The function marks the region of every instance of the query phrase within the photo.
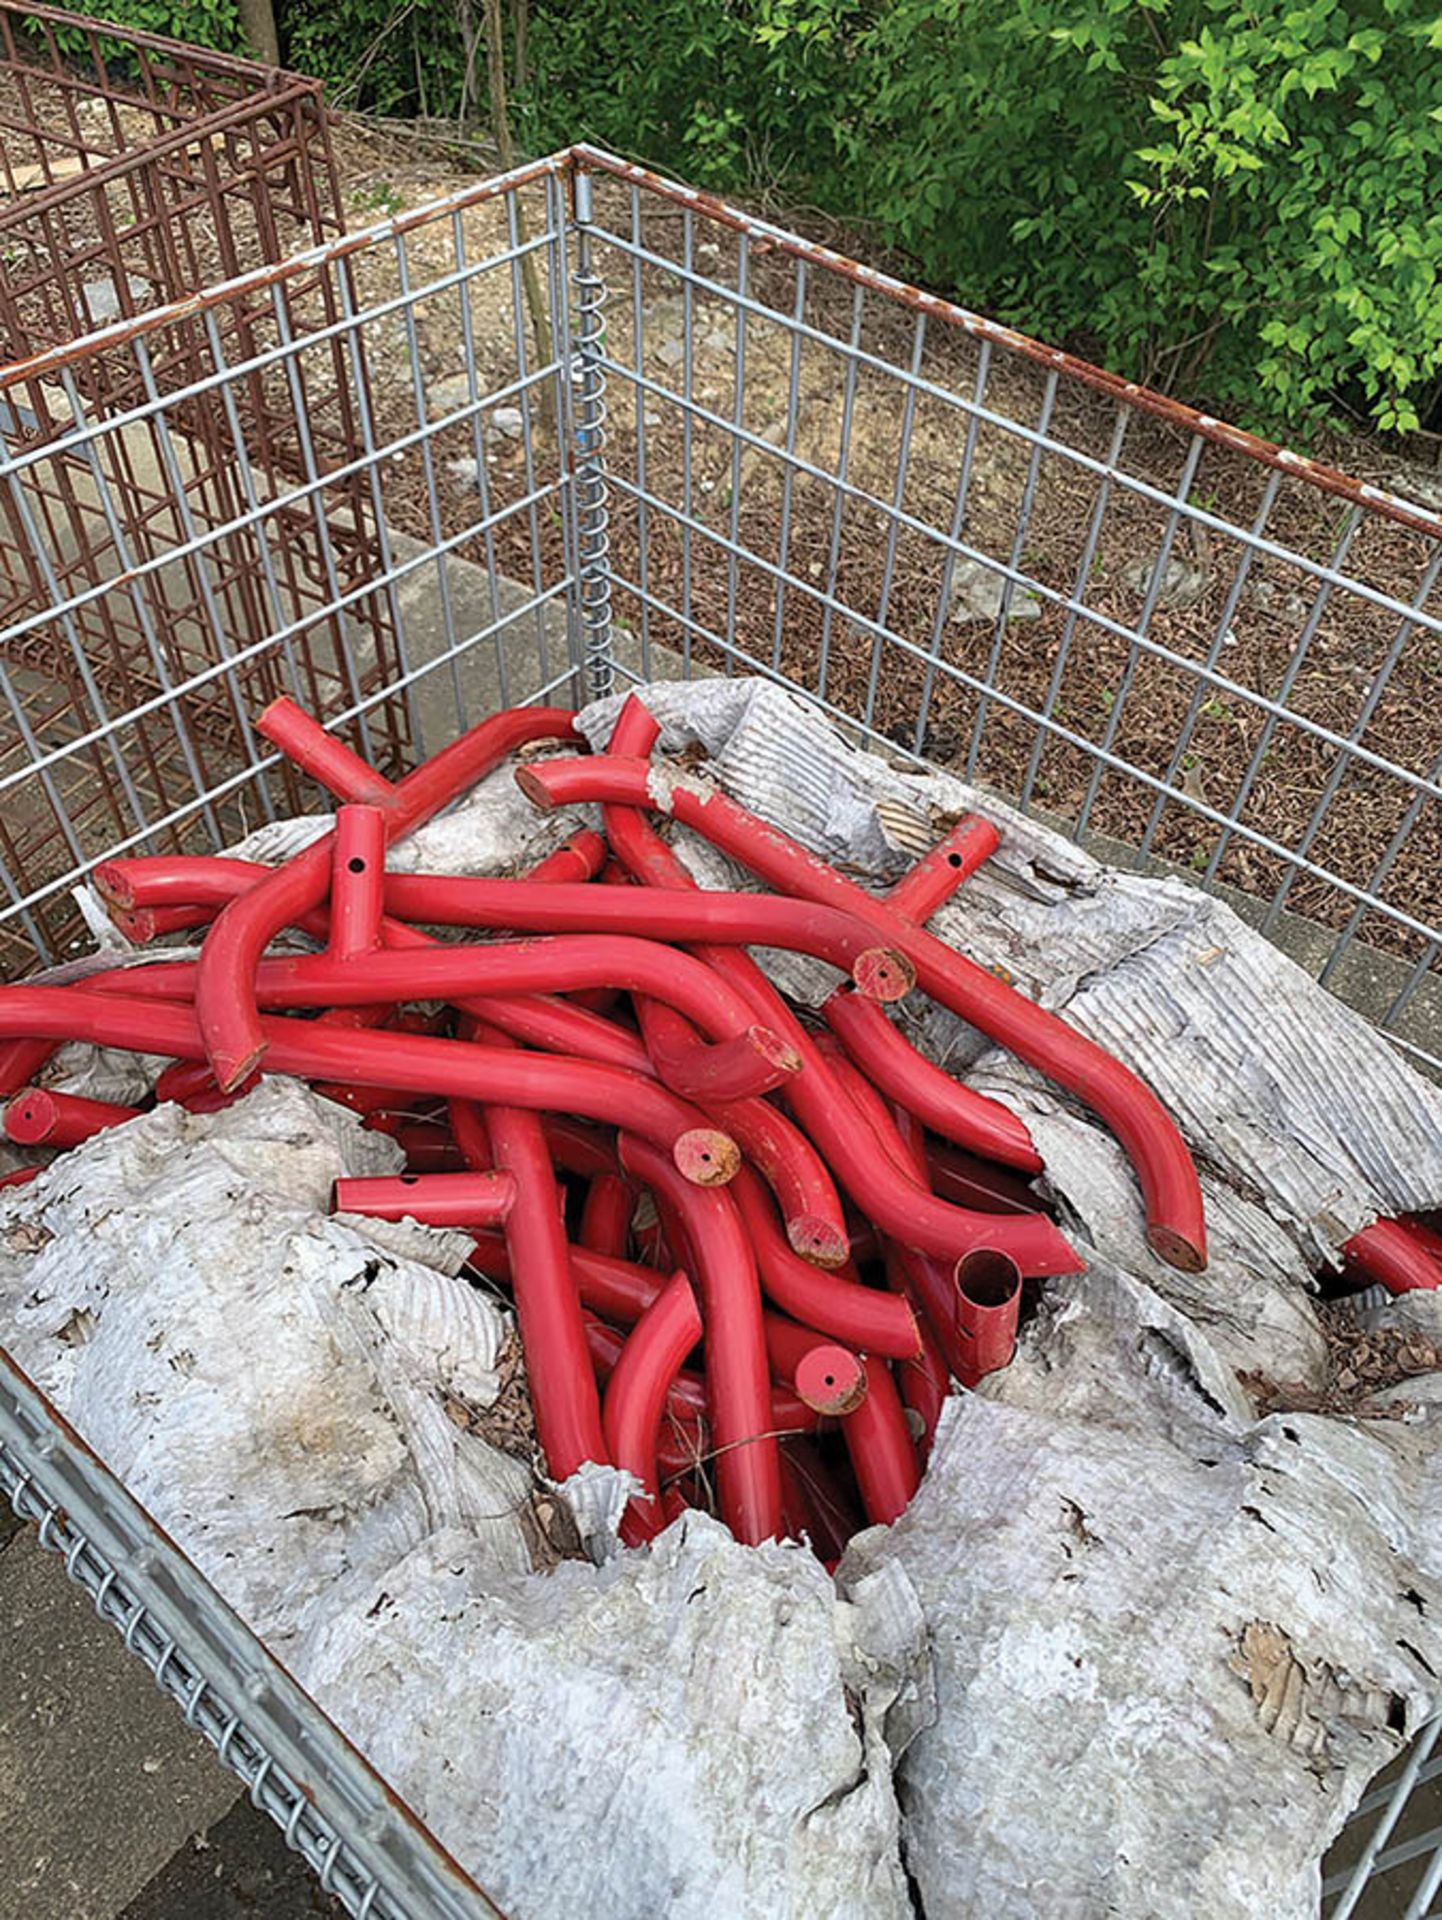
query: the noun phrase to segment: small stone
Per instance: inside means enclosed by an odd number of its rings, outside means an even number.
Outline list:
[[[479,480],[480,472],[477,460],[473,457],[450,459],[446,464],[448,473],[463,488],[479,488]]]
[[[959,561],[954,570],[952,580],[952,597],[948,615],[951,620],[962,623],[984,621],[994,623],[1001,614],[1009,583],[1002,574],[979,562]],[[1006,607],[1007,620],[1031,620],[1040,617],[1042,609],[1038,597],[1031,590],[1012,584]]]
[[[1204,568],[1190,564],[1185,558],[1174,553],[1169,557],[1164,570],[1157,603],[1165,607],[1184,608],[1193,604],[1204,595],[1210,583],[1210,575]],[[1145,597],[1151,590],[1156,561],[1154,555],[1129,564],[1122,572],[1123,582],[1130,590]]]
[[[83,284],[82,292],[92,325],[103,325],[119,317],[123,309],[118,284],[111,275]],[[125,280],[131,307],[143,307],[153,294],[149,280],[129,273]]]
[[[523,411],[519,407],[503,406],[493,410],[488,417],[490,426],[499,434],[507,438],[520,438],[524,432],[525,424]]]
[[[683,340],[673,338],[665,341],[657,351],[657,358],[664,366],[671,367],[679,366],[685,358],[685,344]]]
[[[456,412],[470,403],[472,396],[470,377],[463,372],[438,381],[427,390],[427,405],[432,418],[442,417]]]

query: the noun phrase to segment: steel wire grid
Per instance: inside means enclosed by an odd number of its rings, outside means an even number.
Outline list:
[[[216,849],[309,797],[248,726],[270,689],[292,691],[382,766],[426,751],[494,704],[586,694],[676,672],[756,671],[815,700],[857,739],[982,780],[1119,858],[1149,856],[1224,888],[1271,934],[1311,930],[1310,964],[1339,992],[1386,980],[1380,1019],[1426,1065],[1440,1060],[1418,1023],[1437,995],[1442,714],[1442,517],[1101,372],[697,193],[588,148],[576,148],[107,328],[0,372],[0,407],[39,397],[55,411],[49,438],[6,430],[0,496],[34,550],[35,578],[0,634],[0,688],[16,727],[0,754],[1,928],[44,957],[56,907],[99,857],[125,849]],[[1427,1781],[1433,1727],[1358,1818],[1384,1814],[1375,1842],[1326,1882],[1339,1914],[1401,1871],[1416,1915],[1429,1911],[1442,1870],[1436,1831],[1401,1839],[1400,1808]],[[101,687],[91,668],[93,622],[123,620],[149,673]],[[217,500],[204,515],[191,508],[185,432],[202,420]],[[36,649],[72,679],[58,721],[28,697]],[[74,565],[75,515],[108,529],[108,564]],[[43,858],[14,856],[26,813],[48,833]],[[145,498],[146,540],[130,538],[119,496]],[[526,263],[539,279],[546,327],[527,309]],[[163,789],[150,757],[164,751],[175,773]],[[366,652],[382,622],[394,653]]]

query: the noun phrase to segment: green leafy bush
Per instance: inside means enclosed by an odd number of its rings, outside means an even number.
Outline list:
[[[914,255],[924,278],[1036,332],[1080,340],[1112,364],[1267,426],[1303,427],[1343,399],[1386,428],[1414,427],[1442,395],[1442,18],[1402,0],[1080,0],[658,0],[644,11],[606,0],[576,10],[555,0],[536,19],[526,125],[533,146],[584,133],[724,186],[754,188],[771,181],[873,228]]]
[[[243,53],[245,45],[235,0],[107,0],[103,6],[89,7],[81,6],[76,10],[94,13],[119,27],[142,31],[221,51]],[[60,28],[55,35],[63,51],[83,57],[88,44],[82,32]],[[125,52],[121,42],[114,42],[114,58],[123,65]],[[38,31],[38,23],[27,23]]]
[[[1105,0],[646,0],[533,0],[528,80],[513,108],[519,142],[537,152],[583,136],[670,167],[705,185],[821,205],[914,257],[919,278],[1036,333],[1076,343],[1113,366],[1262,427],[1296,435],[1341,406],[1394,430],[1442,415],[1442,11],[1442,0]],[[459,12],[476,0],[281,0],[281,28],[289,63],[327,78],[342,101],[389,113],[454,114],[465,82]],[[222,39],[232,0],[122,0],[128,18]],[[484,78],[472,73],[468,98],[484,100]]]

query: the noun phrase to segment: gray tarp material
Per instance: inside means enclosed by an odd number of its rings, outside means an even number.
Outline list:
[[[390,1167],[395,1147],[282,1080],[215,1117],[162,1110],[75,1151],[33,1185],[0,1196],[0,1337],[497,1896],[528,1915],[899,1916],[907,1911],[891,1771],[900,1789],[902,1847],[932,1920],[1237,1920],[1315,1912],[1318,1855],[1371,1772],[1436,1703],[1442,1568],[1432,1380],[1407,1385],[1408,1417],[1362,1424],[1296,1415],[1254,1422],[1235,1370],[1320,1380],[1325,1354],[1308,1287],[1311,1267],[1365,1220],[1442,1199],[1440,1102],[1378,1038],[1215,902],[1176,884],[1109,872],[1057,837],[943,775],[901,775],[767,684],[732,680],[650,690],[672,748],[699,742],[734,795],[867,881],[886,884],[973,804],[1003,826],[1003,851],[932,924],[1129,1060],[1181,1117],[1207,1186],[1213,1264],[1200,1277],[1172,1274],[1147,1253],[1131,1171],[1104,1130],[949,1014],[904,1005],[898,1015],[934,1054],[1025,1114],[1089,1272],[1051,1283],[1014,1368],[952,1406],[924,1488],[903,1521],[853,1544],[838,1594],[803,1552],[741,1549],[704,1519],[670,1528],[656,1551],[531,1573],[520,1511],[545,1490],[483,1438],[503,1317],[456,1281],[456,1237],[323,1217],[333,1175]],[[504,769],[443,822],[430,866],[515,870],[550,847],[575,821],[526,816]],[[574,1493],[584,1531],[601,1540],[617,1488],[600,1472]],[[788,987],[815,1003],[835,974],[769,955]],[[737,876],[690,835],[677,846],[710,885]],[[603,739],[613,702],[583,717]]]
[[[271,1077],[229,1110],[199,1117],[167,1104],[62,1156],[30,1186],[0,1193],[0,1341],[464,1864],[515,1914],[569,1920],[581,1909],[626,1920],[735,1914],[903,1920],[908,1910],[882,1716],[895,1695],[895,1629],[877,1605],[845,1605],[809,1550],[780,1545],[755,1554],[703,1517],[671,1529],[660,1551],[531,1572],[554,1561],[553,1492],[484,1437],[509,1317],[459,1278],[458,1235],[325,1214],[337,1175],[394,1171],[400,1149],[294,1081]],[[611,1553],[624,1481],[595,1468],[562,1488],[580,1537]]]

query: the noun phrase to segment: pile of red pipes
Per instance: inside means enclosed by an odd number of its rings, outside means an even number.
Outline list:
[[[1027,1184],[1042,1164],[1021,1121],[919,1056],[883,1010],[909,992],[927,993],[1074,1094],[1112,1128],[1137,1169],[1154,1252],[1188,1271],[1206,1261],[1202,1198],[1188,1150],[1158,1100],[1121,1063],[924,930],[926,920],[998,845],[992,826],[967,816],[885,896],[872,895],[697,778],[652,757],[658,725],[632,697],[605,756],[526,753],[580,740],[569,712],[526,708],[497,714],[393,785],[286,699],[265,710],[256,727],[339,800],[333,832],[274,869],[226,858],[140,858],[106,861],[93,876],[116,921],[137,943],[204,928],[199,954],[93,973],[80,984],[0,989],[0,1089],[9,1139],[54,1148],[74,1145],[135,1112],[32,1084],[58,1043],[73,1038],[170,1057],[154,1096],[205,1112],[244,1095],[263,1070],[298,1076],[398,1140],[407,1172],[336,1183],[337,1211],[466,1229],[474,1272],[513,1291],[540,1448],[557,1480],[591,1459],[627,1468],[645,1490],[626,1510],[624,1537],[641,1542],[688,1505],[713,1504],[742,1541],[805,1535],[828,1561],[859,1523],[894,1519],[914,1492],[950,1380],[969,1386],[1011,1357],[1023,1280],[1076,1271],[1081,1263]],[[603,831],[579,831],[522,880],[385,873],[385,851],[515,753],[520,786],[540,808],[599,805]],[[843,976],[816,1022],[801,1019],[749,956],[753,944],[824,959]],[[744,865],[770,892],[701,891],[654,821],[668,814]],[[286,929],[309,935],[319,951],[268,952]]]

